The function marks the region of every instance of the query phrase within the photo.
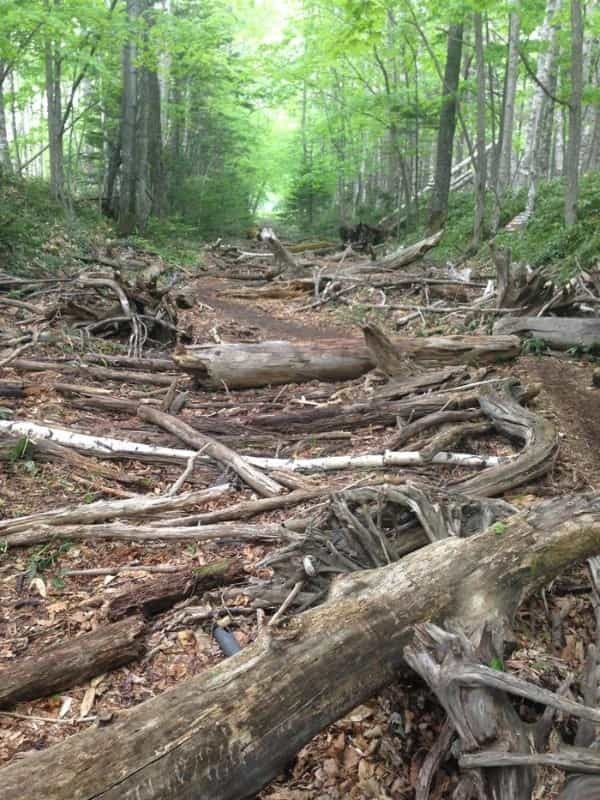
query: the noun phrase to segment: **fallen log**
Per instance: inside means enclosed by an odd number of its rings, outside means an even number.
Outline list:
[[[24,547],[56,540],[93,540],[152,541],[177,541],[204,542],[217,540],[246,541],[275,541],[285,538],[285,530],[279,525],[272,523],[257,525],[228,523],[226,524],[154,527],[148,523],[135,525],[118,522],[106,523],[58,525],[35,525],[3,536],[1,540],[2,548]]]
[[[208,489],[187,492],[176,496],[164,495],[150,495],[110,501],[102,500],[92,503],[51,510],[15,518],[0,520],[0,535],[7,535],[39,525],[47,525],[58,526],[74,524],[90,524],[109,520],[153,515],[186,508],[218,499],[231,490],[231,484],[222,484]]]
[[[82,364],[21,359],[16,359],[10,363],[12,368],[18,371],[50,371],[65,374],[73,374],[105,380],[115,381],[123,383],[132,383],[151,384],[170,387],[174,376],[155,372],[143,372],[121,369],[113,369],[105,367]]]
[[[566,317],[519,317],[507,316],[494,323],[494,334],[514,334],[542,340],[550,346],[563,350],[574,348],[588,349],[600,348],[600,318]]]
[[[159,800],[206,798],[213,800],[242,800],[252,797],[271,781],[315,734],[398,677],[404,647],[412,642],[415,624],[456,618],[468,634],[490,616],[510,620],[525,595],[543,586],[573,563],[600,551],[600,495],[560,498],[508,519],[501,536],[493,530],[466,539],[448,538],[386,567],[345,576],[336,583],[326,604],[293,618],[284,628],[268,627],[256,641],[231,659],[120,715],[112,725],[79,734],[45,751],[0,770],[4,795],[11,800]]]
[[[138,408],[138,416],[142,419],[153,423],[173,434],[186,443],[196,448],[207,456],[230,468],[248,485],[264,497],[272,497],[282,493],[283,487],[271,478],[265,475],[256,467],[251,465],[249,461],[225,445],[201,433],[177,418],[158,409],[143,405]]]
[[[330,382],[341,382],[359,377],[372,369],[373,363],[363,343],[333,340],[315,343],[294,343],[279,341],[209,345],[187,348],[181,353],[175,353],[174,358],[180,368],[192,375],[199,386],[212,389],[235,388],[253,388],[262,386],[304,382],[315,380]]]
[[[236,559],[223,559],[191,570],[187,569],[152,579],[141,584],[132,586],[110,600],[107,611],[108,620],[114,621],[135,614],[139,614],[147,618],[163,612],[182,600],[195,595],[200,595],[215,588],[235,581],[244,575],[243,563]]]
[[[113,670],[141,657],[144,647],[142,637],[145,627],[143,620],[138,617],[133,617],[117,623],[104,625],[92,632],[66,641],[40,654],[11,662],[7,668],[0,672],[0,708],[7,708],[19,702],[51,695],[69,688],[107,671]]]
[[[428,251],[436,246],[440,241],[443,235],[443,231],[440,231],[435,234],[420,241],[410,246],[402,248],[378,261],[377,265],[382,268],[389,269],[397,269],[406,266],[423,257]]]
[[[519,355],[521,345],[517,336],[466,336],[456,335],[433,337],[396,337],[390,339],[374,325],[367,325],[362,328],[366,343],[374,361],[385,374],[392,376],[404,376],[410,372],[410,362],[414,360],[420,363],[445,364],[493,364],[511,359]]]

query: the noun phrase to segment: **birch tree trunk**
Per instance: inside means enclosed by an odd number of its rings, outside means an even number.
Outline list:
[[[448,211],[448,200],[451,176],[453,145],[456,125],[457,107],[457,94],[459,83],[462,51],[464,23],[450,25],[448,35],[447,54],[442,92],[442,102],[437,142],[436,165],[433,191],[430,204],[428,225],[430,232],[436,232],[444,226]]]
[[[548,106],[552,107],[552,101],[548,94],[549,88],[553,82],[558,51],[558,31],[555,21],[561,6],[561,0],[547,0],[545,19],[540,32],[540,39],[549,43],[546,52],[540,56],[536,73],[536,81],[537,85],[533,97],[526,136],[526,145],[522,165],[522,171],[525,177],[525,183],[528,187],[527,214],[531,214],[534,208],[539,178],[539,160],[542,154],[541,137],[543,119],[548,120]]]
[[[583,14],[580,0],[571,0],[571,92],[569,106],[569,134],[567,147],[566,164],[565,225],[572,226],[577,222],[577,209],[579,193],[579,166],[581,146],[582,122],[583,68]]]

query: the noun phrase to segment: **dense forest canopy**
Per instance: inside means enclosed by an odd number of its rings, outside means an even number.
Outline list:
[[[577,222],[578,176],[600,167],[600,94],[598,89],[600,17],[596,0],[515,0],[511,2],[415,0],[233,0],[3,0],[0,21],[0,163],[3,176],[35,177],[49,181],[53,197],[68,208],[76,201],[88,201],[116,220],[121,235],[143,230],[153,218],[178,219],[202,235],[242,230],[263,215],[278,215],[301,231],[328,231],[349,220],[384,221],[391,232],[411,232],[426,220],[431,230],[444,226],[449,193],[467,187],[473,203],[473,244],[503,223],[503,201],[519,193],[521,208],[531,215],[540,186],[549,179],[565,179],[564,217],[567,227]]]

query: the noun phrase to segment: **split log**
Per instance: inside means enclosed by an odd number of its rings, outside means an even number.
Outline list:
[[[244,575],[243,563],[236,559],[223,559],[191,570],[186,569],[135,585],[111,599],[107,611],[108,620],[114,621],[135,614],[140,614],[147,618],[163,612],[184,599],[236,581]]]
[[[90,524],[115,519],[153,515],[185,508],[212,501],[221,497],[232,489],[230,484],[222,484],[212,488],[184,493],[176,496],[164,495],[160,496],[150,495],[110,501],[102,500],[92,503],[57,509],[9,519],[0,520],[0,535],[12,534],[39,525],[60,526],[74,524]]]
[[[519,356],[520,344],[517,336],[467,336],[455,335],[435,337],[395,337],[391,340],[374,325],[368,325],[363,328],[366,344],[379,369],[389,376],[405,376],[410,370],[410,361],[414,360],[420,363],[430,363],[493,364]]]
[[[565,350],[571,348],[579,348],[584,349],[600,348],[600,318],[558,317],[517,317],[507,316],[494,323],[494,334],[516,334],[542,340],[549,345],[558,349]]]
[[[89,679],[108,671],[113,670],[141,657],[144,647],[142,637],[145,627],[143,620],[137,616],[120,622],[101,626],[94,631],[69,640],[43,652],[39,655],[17,660],[0,672],[0,708],[7,708],[19,702],[44,697],[80,684]]]
[[[315,343],[294,343],[279,341],[210,345],[188,348],[182,353],[174,353],[174,359],[183,370],[192,374],[199,386],[212,389],[235,388],[252,388],[270,385],[307,382],[313,380],[339,382],[358,378],[374,367],[371,358],[362,343],[332,340]]]
[[[302,746],[328,725],[398,677],[404,647],[412,641],[415,624],[457,618],[466,632],[475,631],[486,617],[511,618],[525,595],[538,589],[574,563],[600,551],[600,495],[559,498],[508,520],[502,535],[492,530],[467,539],[448,538],[389,566],[346,576],[336,583],[326,604],[293,618],[284,628],[270,627],[256,641],[231,659],[120,715],[111,726],[85,731],[46,751],[14,763],[0,771],[4,795],[11,800],[93,800],[190,800],[199,796],[219,800],[242,800],[252,797],[281,772]]]
[[[182,421],[158,409],[147,406],[140,406],[137,413],[140,418],[153,423],[173,434],[186,443],[196,448],[207,456],[230,468],[247,484],[264,497],[271,497],[282,493],[283,489],[277,482],[262,473],[258,468],[251,465],[247,460],[225,445],[198,432]]]
[[[427,252],[433,248],[440,242],[443,235],[443,230],[416,243],[410,246],[402,248],[378,261],[378,266],[385,269],[398,269],[414,262],[423,257]]]

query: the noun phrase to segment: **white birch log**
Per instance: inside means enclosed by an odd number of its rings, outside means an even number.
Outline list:
[[[382,454],[368,454],[296,459],[245,456],[249,464],[267,470],[280,470],[318,472],[346,469],[377,469],[392,466],[406,466],[438,464],[483,468],[509,462],[509,457],[481,456],[469,454],[440,452],[430,461],[424,459],[419,451],[387,451]],[[186,463],[189,458],[195,455],[196,451],[148,445],[131,441],[96,436],[40,425],[27,421],[0,421],[0,429],[16,435],[27,436],[33,439],[48,438],[66,446],[111,457],[137,458],[182,463]],[[198,461],[208,461],[209,459],[199,456]]]

